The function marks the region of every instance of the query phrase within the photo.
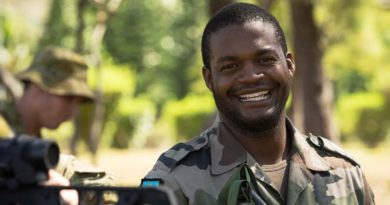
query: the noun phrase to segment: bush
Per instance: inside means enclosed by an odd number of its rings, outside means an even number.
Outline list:
[[[381,108],[378,109],[374,108],[366,108],[361,111],[355,130],[356,134],[368,147],[373,148],[377,146],[377,145],[385,140],[387,135],[389,123],[386,115],[383,114],[383,109]]]
[[[155,119],[156,111],[155,106],[150,99],[138,98],[137,99],[124,97],[120,100],[116,109],[115,119],[109,120],[112,125],[112,137],[111,146],[115,148],[120,148],[122,149],[130,147],[128,146],[142,147],[146,145],[147,140],[151,135],[154,128]]]
[[[343,141],[353,140],[352,138],[356,137],[358,138],[369,147],[374,147],[386,139],[390,123],[386,116],[387,111],[390,100],[382,93],[376,92],[372,92],[370,93],[357,93],[342,97],[338,102],[337,107],[337,116],[340,126]]]
[[[206,125],[209,120],[209,118],[213,116],[213,113],[207,112],[194,112],[188,115],[184,114],[182,115],[178,115],[176,118],[176,122],[175,122],[177,130],[177,134],[180,140],[182,139],[186,140],[191,138],[194,136],[199,135],[199,133],[208,125]]]
[[[215,112],[215,107],[214,102],[211,96],[209,95],[200,96],[190,95],[179,101],[172,101],[168,103],[165,107],[164,114],[164,120],[169,121],[175,131],[175,136],[173,137],[177,140],[186,140],[191,138],[197,135],[207,126],[208,122]]]
[[[127,116],[120,116],[118,120],[114,123],[112,124],[116,124],[116,129],[112,137],[111,146],[112,148],[125,149],[129,148],[129,142],[132,138],[135,129],[137,124],[137,121],[135,117]]]

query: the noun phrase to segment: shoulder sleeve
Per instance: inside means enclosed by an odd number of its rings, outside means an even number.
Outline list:
[[[71,185],[80,185],[101,186],[108,186],[113,185],[113,177],[103,170],[78,160],[72,155],[67,155],[61,154],[59,162],[57,166],[56,171],[61,174],[70,181]]]
[[[310,144],[318,149],[328,152],[330,152],[350,162],[355,165],[360,167],[359,163],[346,151],[330,140],[320,136],[317,136],[310,134],[307,140],[309,143]]]
[[[350,170],[358,170],[351,176],[358,186],[359,191],[355,190],[359,195],[358,199],[360,204],[371,205],[375,204],[374,199],[374,195],[366,179],[362,169],[358,163],[350,154],[340,147],[333,142],[325,138],[312,135],[310,135],[307,139],[312,146],[316,147],[316,148],[332,154],[332,155],[342,159],[348,162],[354,166],[354,169],[347,169]]]
[[[201,135],[185,143],[181,143],[177,144],[162,154],[160,156],[150,172],[146,176],[145,178],[159,178],[164,179],[180,162],[182,160],[191,153],[195,151],[199,150],[206,146],[208,141],[206,135]]]
[[[367,205],[374,205],[375,203],[375,199],[374,194],[371,188],[367,182],[364,174],[363,173],[364,189],[364,204]]]
[[[150,172],[147,174],[143,180],[149,180],[157,179],[161,180],[162,185],[167,187],[173,191],[179,204],[188,204],[189,202],[188,198],[183,192],[179,182],[172,172],[178,166],[182,163],[183,160],[194,152],[203,148],[207,145],[208,141],[207,135],[202,134],[197,137],[186,143],[180,143],[176,145],[161,155]]]

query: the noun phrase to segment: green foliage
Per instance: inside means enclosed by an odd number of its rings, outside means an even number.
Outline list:
[[[205,15],[204,2],[195,0],[185,1],[157,1],[151,0],[139,1],[132,0],[124,2],[117,14],[109,24],[105,41],[108,50],[113,56],[116,62],[127,63],[133,66],[137,72],[138,78],[136,90],[136,96],[146,93],[155,96],[154,100],[161,108],[165,101],[174,98],[183,98],[186,94],[190,92],[191,83],[200,77],[200,70],[195,75],[191,70],[195,64],[200,68],[199,61],[196,60],[201,31],[200,23],[204,18]]]
[[[337,12],[333,15],[329,15],[322,11],[323,19],[340,18],[340,21],[330,21],[324,20],[323,23],[327,30],[325,31],[327,47],[327,51],[325,54],[324,64],[327,69],[327,73],[334,83],[336,106],[339,125],[343,140],[349,140],[355,137],[360,139],[366,144],[371,147],[375,146],[387,138],[389,124],[386,115],[386,98],[382,90],[388,89],[388,79],[390,79],[388,52],[388,28],[385,28],[384,23],[386,22],[390,23],[390,12],[378,9],[377,3],[369,1],[356,1],[349,5],[341,6],[347,2],[342,2],[330,4],[323,2],[327,9],[334,7],[333,11],[343,10],[343,12]]]
[[[134,99],[133,97],[122,97],[116,105],[116,110],[112,113],[107,121],[107,126],[104,132],[104,138],[109,140],[112,147],[117,148],[128,148],[129,146],[136,147],[142,147],[146,145],[148,139],[151,135],[154,128],[154,124],[156,111],[155,106],[149,99],[141,98]]]
[[[132,70],[127,66],[117,64],[113,64],[111,59],[106,57],[103,61],[102,70],[99,77],[95,68],[91,67],[88,70],[88,82],[91,87],[95,88],[98,80],[99,80],[103,89],[105,93],[119,93],[127,95],[133,95],[136,82],[136,76]]]
[[[36,22],[32,21],[27,23],[27,17],[18,15],[18,14],[4,8],[3,12],[0,9],[0,65],[6,68],[12,72],[16,72],[27,67],[31,59],[30,52],[31,48],[37,43],[34,41],[39,32],[36,27],[38,26]]]
[[[371,83],[372,89],[379,90],[384,90],[389,89],[390,69],[390,57],[389,59],[390,53],[390,28],[386,25],[390,24],[390,14],[389,10],[385,10],[380,8],[378,8],[373,11],[372,15],[373,15],[371,23],[375,29],[375,35],[372,40],[376,44],[375,49],[373,53],[379,57],[367,65],[367,69],[373,73],[373,80]]]
[[[367,58],[363,52],[356,48],[358,46],[351,46],[351,42],[346,42],[346,43],[328,48],[328,52],[325,58],[325,63],[328,68],[328,75],[332,80],[335,93],[336,100],[342,95],[354,93],[359,92],[366,92],[370,89],[369,86],[372,79],[373,73],[368,71],[364,65],[361,59]]]
[[[206,123],[210,121],[210,117],[211,118],[215,112],[215,105],[213,99],[210,95],[197,96],[193,95],[189,95],[179,101],[172,101],[168,102],[164,110],[164,119],[170,122],[176,132],[176,140],[185,140],[198,135],[200,131],[206,128]]]
[[[384,104],[384,99],[382,93],[355,93],[357,94],[346,95],[342,96],[338,101],[336,107],[337,107],[336,116],[341,130],[342,136],[342,141],[350,140],[355,137],[359,137],[362,136],[361,133],[370,132],[372,131],[362,131],[362,129],[368,128],[363,124],[359,124],[359,121],[364,122],[362,120],[358,120],[363,117],[367,117],[369,111],[363,111],[366,110],[379,110]],[[367,112],[363,115],[362,112]]]
[[[280,0],[276,1],[271,12],[279,21],[280,24],[283,29],[288,46],[289,51],[291,51],[293,50],[292,43],[293,38],[292,34],[292,30],[291,19],[289,8],[289,1],[278,1]]]
[[[200,37],[207,18],[207,1],[189,0],[129,0],[123,1],[118,12],[109,22],[108,29],[104,40],[102,74],[99,76],[94,67],[89,69],[89,82],[95,88],[97,80],[102,82],[104,95],[105,119],[102,144],[121,148],[136,146],[158,145],[180,139],[187,139],[198,134],[215,110],[214,102],[201,77]],[[351,0],[342,1],[334,0],[315,1],[316,13],[316,21],[322,32],[323,40],[322,44],[325,49],[323,64],[329,77],[334,84],[336,112],[339,126],[344,140],[359,139],[373,147],[388,136],[389,123],[386,119],[390,103],[384,92],[388,88],[390,76],[390,32],[390,13],[388,9],[381,8],[377,1]],[[26,16],[4,10],[0,11],[0,64],[5,65],[14,72],[28,66],[41,35],[40,46],[52,44],[69,48],[73,48],[76,41],[75,34],[77,23],[77,0],[53,0],[45,24],[38,23]],[[279,20],[286,33],[287,40],[291,39],[289,6],[287,1],[277,1],[272,12]],[[86,48],[93,29],[96,24],[96,9],[89,4],[84,15],[86,25],[84,33]],[[66,142],[66,137],[72,135],[73,125],[67,122],[59,129],[59,133],[48,133]]]
[[[102,86],[104,94],[103,101],[105,109],[104,126],[102,137],[103,139],[103,144],[110,145],[117,148],[127,148],[135,129],[137,129],[138,118],[143,115],[139,110],[146,110],[147,103],[143,102],[137,104],[133,98],[135,85],[136,81],[134,72],[126,66],[115,64],[114,65],[109,57],[105,57],[102,66],[101,76],[98,76],[96,69],[92,68],[88,69],[89,78],[89,82],[92,87],[96,87],[96,82],[99,80]]]
[[[316,21],[321,29],[323,38],[323,46],[327,48],[338,42],[345,40],[346,36],[356,32],[360,27],[361,13],[367,10],[364,9],[367,4],[362,0],[345,0],[341,1],[337,0],[323,0],[321,1],[316,1],[315,14]],[[360,16],[360,18],[356,17]]]
[[[74,128],[74,126],[72,122],[70,121],[69,121],[62,123],[57,129],[53,130],[48,129],[44,128],[42,131],[42,136],[44,136],[46,140],[47,139],[55,140],[59,145],[61,149],[62,152],[63,151],[62,148],[66,148],[68,143],[69,143],[69,136],[72,136]]]
[[[44,47],[51,45],[61,46],[67,48],[72,49],[75,41],[74,32],[75,34],[76,20],[76,2],[78,1],[72,0],[53,0],[50,9],[47,19],[44,32],[43,33],[38,44],[38,51]]]
[[[389,129],[389,124],[390,126],[389,120],[386,115],[383,115],[383,108],[367,108],[361,110],[356,126],[355,131],[358,136],[367,146],[372,148],[377,146],[386,139]]]
[[[348,5],[339,5],[338,9],[346,8],[345,12],[344,21],[336,22],[337,24],[333,26],[328,26],[326,32],[334,33],[334,35],[329,34],[326,40],[328,44],[326,53],[324,59],[324,64],[327,69],[327,73],[334,83],[335,82],[334,86],[336,94],[336,99],[342,95],[357,92],[367,92],[372,89],[371,85],[374,75],[373,68],[379,68],[381,63],[380,57],[381,44],[378,37],[378,29],[375,24],[375,17],[372,8],[369,4],[357,1],[352,3],[350,8]]]
[[[386,140],[386,138],[390,137],[390,120],[387,115],[387,113],[390,113],[390,96],[389,85],[385,89],[384,93],[383,91],[384,101],[383,105],[377,108],[369,108],[363,109],[359,116],[359,120],[357,124],[356,131],[360,138],[364,143],[370,147],[375,147]]]

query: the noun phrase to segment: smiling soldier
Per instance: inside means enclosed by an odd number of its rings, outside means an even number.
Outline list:
[[[287,117],[285,108],[295,70],[294,58],[288,51],[284,34],[277,20],[266,11],[254,5],[242,3],[236,3],[223,8],[212,17],[205,28],[202,39],[203,75],[206,85],[213,94],[220,116],[213,125],[198,136],[186,143],[180,143],[161,155],[154,167],[147,175],[143,181],[145,185],[157,181],[173,189],[180,204],[205,204],[212,199],[221,203],[221,190],[230,189],[232,178],[243,165],[247,166],[255,178],[255,188],[263,204],[373,204],[373,196],[360,167],[347,153],[331,142],[321,137],[302,135]]]

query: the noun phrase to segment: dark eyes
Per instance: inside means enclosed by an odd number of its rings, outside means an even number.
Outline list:
[[[221,71],[226,70],[231,70],[239,68],[239,64],[237,63],[227,63],[229,64],[222,65],[220,68]]]
[[[262,56],[255,59],[254,59],[253,63],[258,65],[261,66],[271,66],[275,64],[278,60],[279,59],[273,56]],[[220,71],[229,71],[238,69],[242,66],[240,61],[234,61],[230,62],[226,62],[220,66]]]
[[[257,59],[257,63],[264,65],[270,65],[275,63],[276,61],[277,63],[277,58],[270,56],[268,57],[262,57]]]

